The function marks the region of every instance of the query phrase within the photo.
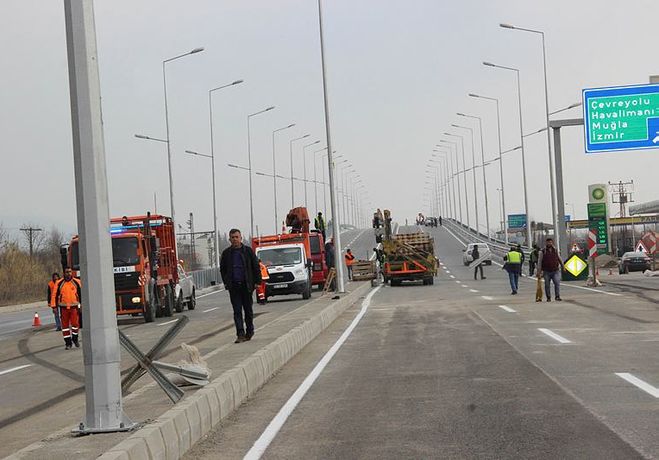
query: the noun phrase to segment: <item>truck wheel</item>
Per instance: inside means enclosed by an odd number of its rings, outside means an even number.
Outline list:
[[[390,283],[392,287],[393,286],[399,286],[401,285],[401,281],[396,279],[391,279]]]
[[[173,316],[174,304],[174,294],[171,285],[165,286],[165,293],[163,305],[163,314],[165,317],[169,317]]]
[[[424,278],[423,283],[425,285],[433,285],[434,283],[434,277]]]
[[[163,294],[160,287],[156,286],[154,289],[154,296],[152,302],[153,307],[155,311],[155,317],[160,319],[163,315],[163,311],[162,307],[163,301]]]
[[[182,290],[179,294],[175,303],[175,310],[178,314],[179,313],[183,312],[184,307],[183,302],[183,297]]]
[[[306,300],[311,298],[311,285],[309,284],[305,290],[302,295],[303,299]]]
[[[188,306],[188,310],[194,310],[196,306],[196,293],[194,289],[193,288],[192,294],[188,301],[187,308]]]
[[[156,316],[155,312],[155,308],[152,302],[146,302],[145,306],[144,307],[144,317],[145,323],[150,323],[154,321]]]

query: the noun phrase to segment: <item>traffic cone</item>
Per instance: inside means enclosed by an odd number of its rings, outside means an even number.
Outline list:
[[[40,327],[42,324],[38,313],[36,311],[34,316],[33,323],[32,327]]]
[[[609,275],[613,275],[613,270],[610,266],[609,271],[608,275],[609,273]]]

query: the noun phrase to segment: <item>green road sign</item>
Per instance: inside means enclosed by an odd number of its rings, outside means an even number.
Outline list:
[[[609,240],[608,230],[607,207],[606,203],[587,203],[588,215],[589,229],[594,230],[597,236],[597,244],[598,254],[605,254],[608,252]]]

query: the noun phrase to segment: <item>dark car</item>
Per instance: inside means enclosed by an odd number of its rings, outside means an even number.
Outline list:
[[[619,262],[619,273],[622,274],[628,273],[634,271],[643,271],[651,269],[651,259],[645,253],[641,252],[625,252]]]

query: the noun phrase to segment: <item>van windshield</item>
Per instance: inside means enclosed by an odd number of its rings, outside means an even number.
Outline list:
[[[137,265],[139,263],[138,246],[137,238],[130,237],[128,238],[112,238],[113,267]]]
[[[266,266],[294,265],[302,262],[302,253],[300,248],[296,247],[291,247],[287,248],[266,248],[258,250],[257,255]]]

